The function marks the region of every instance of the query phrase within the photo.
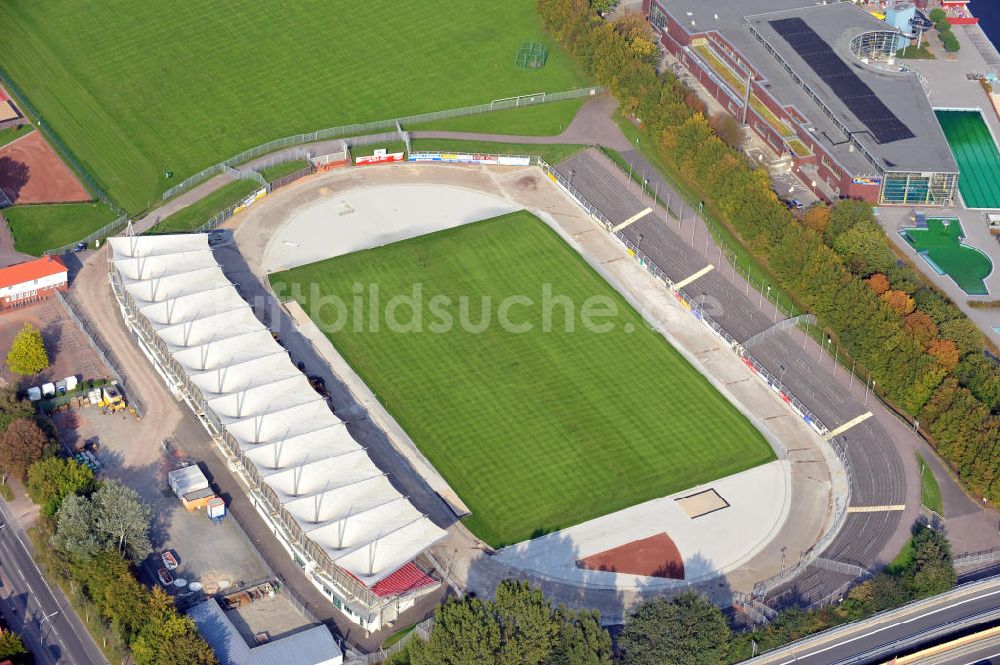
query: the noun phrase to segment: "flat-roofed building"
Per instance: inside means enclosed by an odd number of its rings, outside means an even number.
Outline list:
[[[958,167],[928,99],[919,75],[896,60],[896,49],[910,36],[851,3],[820,4],[807,0],[644,0],[644,10],[664,45],[730,114],[753,129],[778,153],[790,155],[795,174],[820,198],[857,198],[881,204],[949,206],[956,202]]]

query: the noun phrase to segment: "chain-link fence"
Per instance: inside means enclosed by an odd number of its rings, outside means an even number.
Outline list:
[[[129,216],[123,213],[120,217],[83,238],[73,243],[44,251],[42,255],[51,256],[55,256],[75,251],[81,244],[87,248],[94,248],[97,242],[122,231],[127,225],[129,221]]]
[[[377,132],[390,130],[395,138],[400,138],[396,128],[408,125],[432,122],[439,120],[519,107],[592,96],[604,91],[599,86],[554,93],[540,93],[496,100],[486,104],[420,114],[365,123],[359,123],[329,128],[274,140],[249,149],[191,176],[164,192],[162,197],[164,201],[221,172],[224,166],[234,166],[278,150],[319,141],[346,137],[367,135]]]
[[[111,372],[113,376],[126,391],[126,395],[130,404],[141,417],[145,412],[145,407],[135,394],[129,391],[130,384],[128,375],[114,357],[113,353],[105,345],[98,335],[92,332],[92,328],[85,316],[70,296],[64,294],[56,290],[55,295],[89,344],[104,364]]]
[[[349,658],[345,658],[344,665],[373,665],[387,662],[395,656],[405,650],[410,640],[416,638],[425,641],[429,640],[434,624],[434,618],[429,618],[414,625],[412,629],[389,647],[364,655],[356,654]]]
[[[9,93],[14,97],[15,101],[27,115],[35,120],[35,124],[59,155],[74,171],[93,195],[121,216],[125,216],[126,212],[114,202],[95,181],[69,148],[29,101],[23,92],[4,70],[0,67],[0,80]]]

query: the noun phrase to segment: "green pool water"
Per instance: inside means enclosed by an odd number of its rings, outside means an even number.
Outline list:
[[[945,110],[934,110],[959,167],[959,187],[965,206],[969,208],[1000,208],[1000,153],[985,121],[979,111]]]
[[[921,255],[928,264],[939,274],[946,274],[964,291],[970,295],[987,295],[988,291],[983,280],[992,272],[992,263],[984,253],[968,245],[963,244],[964,232],[958,219],[927,219],[928,229],[912,228],[904,229],[901,234]]]

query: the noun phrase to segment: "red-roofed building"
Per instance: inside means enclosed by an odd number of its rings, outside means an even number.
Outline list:
[[[68,282],[68,270],[58,258],[45,257],[39,259],[18,264],[0,269],[0,310],[8,309],[30,303],[51,296],[55,290],[65,290]]]

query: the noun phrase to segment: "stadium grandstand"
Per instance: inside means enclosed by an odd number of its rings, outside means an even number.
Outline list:
[[[225,276],[203,234],[111,237],[110,278],[125,321],[169,388],[187,401],[244,483],[257,510],[312,583],[350,619],[374,632],[411,606],[417,597],[441,584],[414,562],[424,551],[446,534],[399,493],[320,396]]]
[[[795,174],[818,198],[858,198],[878,204],[952,206],[957,198],[958,168],[943,132],[934,115],[919,75],[902,65],[895,55],[915,37],[919,20],[911,3],[890,3],[885,22],[850,2],[820,2],[801,0],[644,0],[644,10],[662,43],[729,113],[751,128],[779,154],[789,156]]]

